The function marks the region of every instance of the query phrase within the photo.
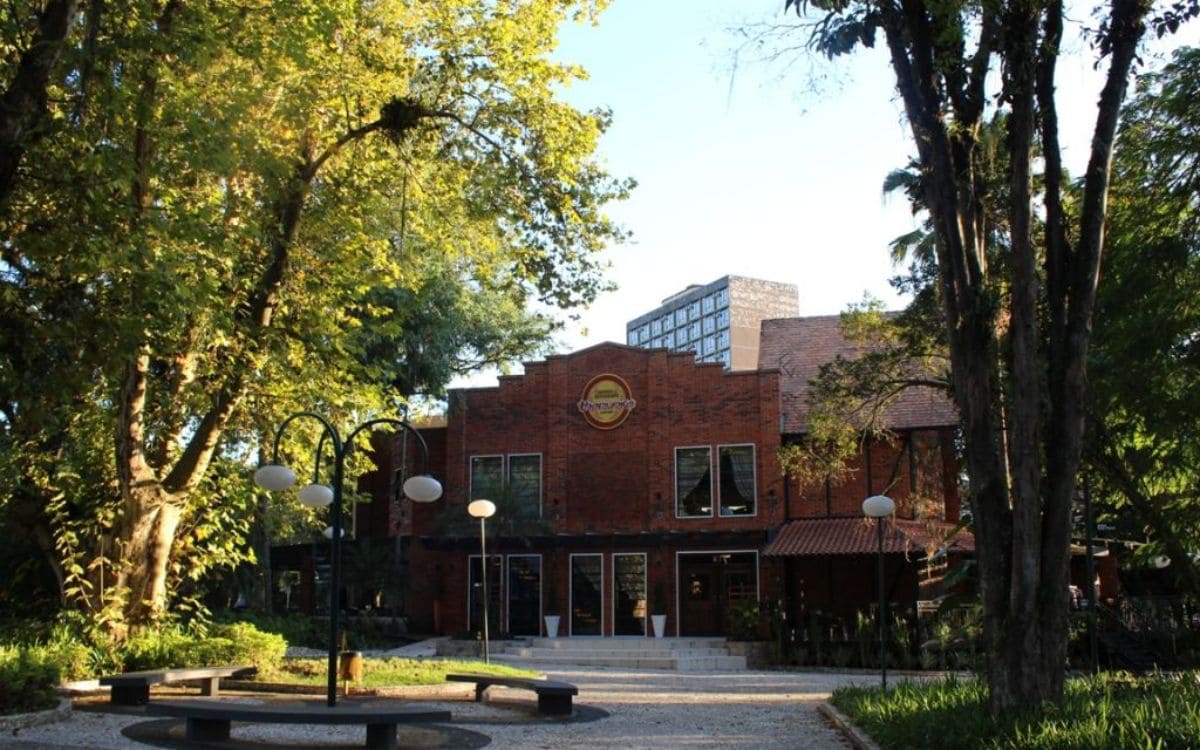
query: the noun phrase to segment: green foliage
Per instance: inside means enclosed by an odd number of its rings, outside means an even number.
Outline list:
[[[762,616],[759,602],[755,600],[746,600],[733,607],[729,614],[729,637],[733,640],[754,640],[760,637],[760,633],[762,626]]]
[[[364,687],[381,687],[415,685],[439,685],[445,683],[445,675],[449,673],[466,672],[521,677],[536,677],[538,673],[501,664],[436,658],[432,659],[416,659],[389,657],[380,659],[370,658],[364,659],[363,679],[360,684]],[[259,681],[320,686],[326,685],[328,663],[324,660],[314,659],[290,659],[279,668],[259,673],[255,679]]]
[[[394,408],[398,396],[440,392],[451,374],[540,352],[556,324],[534,310],[537,303],[567,309],[590,302],[606,287],[599,252],[625,233],[605,216],[607,203],[627,196],[633,181],[611,178],[593,155],[610,115],[576,110],[561,101],[561,91],[584,71],[551,59],[559,27],[566,19],[592,19],[605,3],[597,0],[502,3],[462,0],[433,3],[171,3],[119,0],[83,8],[50,79],[49,130],[29,148],[10,199],[0,206],[4,258],[0,284],[0,511],[5,533],[34,541],[51,575],[22,574],[18,580],[56,583],[66,604],[118,632],[126,620],[153,623],[198,595],[199,580],[253,559],[246,539],[251,525],[276,515],[291,525],[297,513],[260,512],[245,470],[282,416],[303,409],[317,409],[341,426]],[[313,456],[316,434],[297,429],[282,445],[287,457]],[[28,28],[33,6],[17,4],[6,24]],[[6,55],[0,77],[11,78],[14,55]],[[308,529],[272,526],[286,537]],[[364,468],[356,456],[349,480]]]
[[[950,679],[933,682],[902,682],[883,695],[878,689],[851,687],[836,689],[831,701],[886,750],[902,748],[952,749],[969,747],[999,750],[1060,750],[1104,747],[1114,750],[1177,749],[1194,748],[1200,735],[1200,674],[1190,673],[1135,678],[1121,672],[1068,681],[1064,703],[992,718],[988,713],[987,687],[979,680]]]
[[[135,629],[121,646],[119,653],[123,671],[170,667],[231,665],[252,664],[262,669],[275,668],[282,662],[287,644],[281,636],[260,631],[250,623],[220,623],[210,626],[204,632],[176,627]]]
[[[1095,341],[1088,366],[1091,391],[1087,454],[1100,518],[1118,526],[1122,535],[1152,540],[1144,556],[1165,554],[1173,560],[1169,573],[1194,594],[1200,593],[1200,576],[1185,555],[1200,546],[1200,394],[1200,338],[1200,177],[1200,118],[1193,103],[1200,94],[1200,48],[1179,49],[1164,70],[1142,77],[1122,124],[1122,147],[1115,159],[1104,282],[1097,302]]]
[[[59,671],[57,666],[43,655],[24,647],[0,647],[0,714],[23,713],[53,708],[58,702],[57,687],[59,683]]]

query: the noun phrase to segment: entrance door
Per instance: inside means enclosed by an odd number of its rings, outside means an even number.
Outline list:
[[[570,610],[570,635],[602,635],[603,581],[602,554],[572,554],[570,560],[571,575]]]
[[[531,635],[536,636],[540,634],[540,618],[541,560],[540,555],[510,555],[508,559],[508,631],[514,635]]]
[[[618,636],[627,635],[646,636],[646,555],[643,553],[613,554],[613,583],[612,590],[613,634]]]
[[[686,636],[723,636],[729,633],[729,616],[734,607],[745,601],[754,601],[757,597],[757,576],[756,553],[688,553],[679,555],[680,597],[680,634]]]
[[[483,605],[483,579],[481,573],[481,557],[473,554],[469,559],[468,602],[468,621],[470,629],[476,632],[482,632],[483,613],[486,609]],[[502,556],[488,555],[487,606],[488,625],[489,633],[499,633],[502,596],[502,580],[501,576]]]

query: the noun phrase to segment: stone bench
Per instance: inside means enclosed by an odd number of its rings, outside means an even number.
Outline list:
[[[534,691],[537,695],[539,714],[568,715],[572,713],[573,697],[579,693],[577,687],[571,683],[540,679],[467,673],[452,673],[446,675],[446,680],[453,682],[466,682],[475,684],[475,702],[482,701],[487,688],[496,685]]]
[[[151,685],[187,682],[200,682],[202,695],[216,697],[219,693],[219,682],[220,678],[241,677],[249,677],[256,674],[257,668],[253,666],[227,666],[150,670],[138,671],[103,677],[98,681],[100,685],[111,687],[110,702],[119,705],[139,705],[147,703],[149,699],[149,689]]]
[[[366,748],[373,750],[397,750],[397,725],[403,723],[423,723],[450,722],[450,711],[428,709],[410,704],[402,705],[366,705],[344,702],[334,707],[314,702],[264,703],[239,703],[226,700],[196,699],[152,701],[145,706],[146,715],[165,716],[186,719],[186,740],[197,742],[215,742],[229,740],[231,722],[297,724],[346,725],[366,725]]]

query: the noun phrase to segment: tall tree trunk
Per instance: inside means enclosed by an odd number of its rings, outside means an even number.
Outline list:
[[[16,183],[17,170],[28,146],[44,134],[47,121],[47,90],[51,73],[58,60],[78,10],[78,0],[47,0],[38,15],[37,30],[30,45],[20,56],[13,79],[0,97],[0,206],[6,205]]]

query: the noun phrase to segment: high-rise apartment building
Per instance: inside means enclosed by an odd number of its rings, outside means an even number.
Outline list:
[[[645,348],[664,348],[676,351],[693,351],[698,362],[718,362],[731,370],[752,370],[758,367],[759,333],[761,320],[794,317],[799,315],[798,290],[795,285],[737,276],[726,276],[704,285],[692,285],[664,300],[661,306],[627,322],[627,344]]]

